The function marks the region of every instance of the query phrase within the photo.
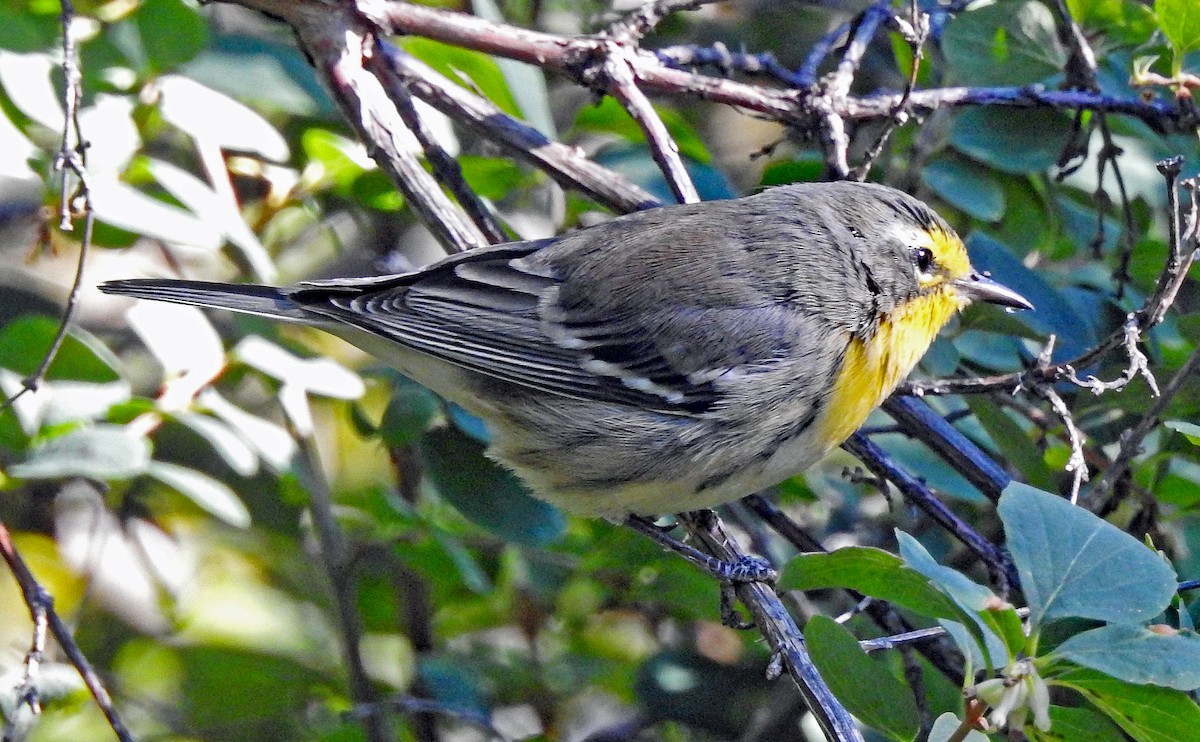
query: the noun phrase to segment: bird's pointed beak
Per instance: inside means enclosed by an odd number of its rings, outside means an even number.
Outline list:
[[[1018,293],[994,280],[983,273],[972,271],[967,277],[954,281],[955,285],[961,292],[974,301],[982,301],[1015,309],[1030,310],[1034,308],[1030,302]]]

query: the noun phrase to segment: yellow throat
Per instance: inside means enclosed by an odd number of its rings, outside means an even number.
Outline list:
[[[941,329],[961,306],[961,301],[947,285],[914,299],[898,307],[881,321],[873,335],[866,341],[854,336],[849,342],[820,426],[820,434],[830,449],[840,444],[861,426],[871,412],[883,402],[916,365]]]

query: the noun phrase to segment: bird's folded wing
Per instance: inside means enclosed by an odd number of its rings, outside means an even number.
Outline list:
[[[756,366],[780,356],[797,333],[787,331],[790,312],[778,307],[694,307],[627,305],[620,297],[607,296],[601,312],[577,302],[568,309],[556,303],[567,279],[547,269],[532,270],[520,259],[543,245],[534,241],[461,253],[421,272],[387,279],[367,279],[349,287],[343,282],[311,282],[298,285],[288,296],[308,310],[373,333],[471,371],[528,388],[579,399],[636,406],[671,414],[692,416],[707,413],[720,401],[722,376],[753,371]],[[577,296],[582,288],[574,285],[570,293]]]

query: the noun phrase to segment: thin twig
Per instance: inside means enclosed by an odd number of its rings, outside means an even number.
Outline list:
[[[904,88],[891,117],[886,121],[883,128],[861,162],[849,172],[850,178],[860,181],[865,180],[874,161],[880,156],[886,143],[895,129],[905,124],[908,119],[906,108],[918,81],[924,50],[924,45],[929,33],[929,16],[922,12],[916,0],[911,0],[909,6],[909,19],[905,20],[897,16],[892,18],[893,24],[901,26],[902,34],[912,53],[912,65]]]
[[[332,495],[321,466],[308,415],[307,400],[294,399],[281,405],[288,428],[297,447],[296,465],[300,481],[309,495],[309,509],[315,529],[319,551],[318,560],[326,572],[338,611],[343,651],[347,665],[350,697],[357,704],[373,704],[379,702],[379,696],[367,673],[361,652],[362,629],[355,594],[354,572],[345,538],[335,516]],[[364,731],[369,742],[384,742],[394,737],[387,719],[379,715],[369,714],[363,717]],[[297,404],[305,405],[304,409],[296,409]]]
[[[395,81],[407,88],[416,96],[477,134],[493,141],[513,157],[543,170],[564,187],[577,190],[621,214],[658,206],[659,202],[653,195],[614,172],[588,159],[581,150],[551,140],[534,128],[510,116],[489,101],[453,83],[419,60],[391,44],[383,41],[379,48]]]
[[[740,501],[801,553],[825,552],[824,547],[781,510],[761,495],[752,495]],[[857,603],[864,605],[862,609],[882,630],[895,634],[904,634],[912,631],[911,625],[886,601],[871,599],[854,590],[846,589],[846,593]],[[921,654],[946,677],[956,684],[962,681],[964,669],[953,648],[940,642],[927,644],[918,648]]]
[[[1029,388],[1033,385],[1077,378],[1075,368],[1088,368],[1116,348],[1136,349],[1136,341],[1147,331],[1162,321],[1187,278],[1188,272],[1197,258],[1195,230],[1190,229],[1181,237],[1179,224],[1177,186],[1183,158],[1175,157],[1157,164],[1167,183],[1169,220],[1172,248],[1153,292],[1140,309],[1128,317],[1135,331],[1135,340],[1131,345],[1128,323],[1074,359],[1058,364],[1036,367],[1020,372],[984,377],[967,377],[905,383],[898,388],[901,393],[921,395],[925,394],[978,393],[999,390],[1015,391]],[[1139,353],[1130,356],[1130,365],[1137,366]],[[1196,212],[1194,208],[1190,213],[1194,222]]]
[[[1002,593],[1006,593],[1009,586],[1019,585],[1015,568],[1007,554],[989,541],[964,520],[937,499],[926,485],[899,466],[877,444],[856,433],[841,446],[857,458],[878,477],[894,484],[906,500],[918,508],[946,530],[980,558],[988,568]]]
[[[461,166],[438,142],[417,109],[410,92],[391,72],[391,67],[385,62],[386,52],[382,48],[383,42],[377,40],[375,53],[368,61],[369,68],[380,78],[406,127],[421,145],[427,159],[438,178],[455,196],[475,225],[491,244],[496,244],[508,241],[509,237],[500,225],[492,212],[466,183]]]
[[[904,432],[928,446],[949,463],[973,485],[992,501],[997,501],[1005,488],[1012,480],[1011,476],[982,449],[922,400],[915,397],[894,395],[884,403],[884,409],[902,428]]]
[[[613,42],[608,47],[602,63],[598,65],[604,79],[606,91],[620,103],[643,131],[652,156],[662,171],[668,185],[679,203],[698,203],[700,198],[680,155],[678,146],[646,96],[636,84],[632,55],[628,54],[625,46]]]
[[[1167,406],[1187,382],[1192,381],[1200,371],[1200,349],[1196,349],[1188,358],[1183,365],[1169,381],[1145,412],[1134,427],[1121,437],[1120,448],[1112,463],[1089,493],[1088,498],[1094,504],[1107,497],[1117,482],[1125,475],[1133,461],[1141,451],[1141,445],[1146,436],[1158,425]]]
[[[133,738],[114,706],[112,700],[103,683],[79,648],[69,628],[53,608],[53,599],[38,582],[16,548],[4,523],[0,521],[0,555],[7,565],[21,591],[25,603],[36,625],[41,619],[46,622],[52,635],[71,663],[77,670],[117,738],[123,742],[132,742]]]
[[[340,11],[322,4],[319,10],[299,2],[287,16],[313,60],[314,66],[333,94],[334,99],[351,125],[358,133],[373,158],[401,191],[429,229],[448,252],[457,252],[488,244],[487,239],[442,190],[438,182],[405,147],[398,136],[407,127],[381,81],[367,69],[367,51],[376,48],[371,41],[377,31],[366,26],[365,19],[347,9]]]
[[[781,657],[785,668],[793,679],[825,734],[832,740],[859,741],[863,739],[851,716],[833,695],[817,671],[808,653],[803,636],[791,615],[781,601],[773,586],[763,582],[740,582],[733,588],[741,602],[747,607],[774,654]],[[704,544],[706,550],[718,558],[728,562],[736,562],[746,556],[737,543],[724,530],[717,517],[708,510],[697,513],[685,513],[678,516],[681,523]]]
[[[60,173],[59,229],[69,232],[74,229],[74,215],[77,209],[83,213],[83,228],[74,278],[59,319],[55,335],[35,371],[23,380],[21,389],[9,398],[0,401],[0,412],[6,410],[18,399],[27,393],[37,392],[62,345],[71,325],[77,306],[94,229],[94,214],[87,167],[87,142],[84,136],[79,116],[79,109],[83,94],[77,47],[71,31],[74,9],[70,0],[63,0],[61,9],[64,91],[64,120],[60,146],[54,162],[54,169]],[[71,178],[78,182],[72,187]]]

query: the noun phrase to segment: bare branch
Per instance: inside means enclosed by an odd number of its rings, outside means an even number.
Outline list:
[[[645,134],[652,155],[662,171],[670,188],[680,203],[696,203],[700,201],[699,195],[681,159],[678,146],[646,96],[637,86],[632,57],[626,51],[627,47],[613,43],[608,45],[604,60],[599,67],[607,81],[606,89],[629,113]]]
[[[545,171],[564,187],[576,189],[621,214],[660,205],[653,195],[617,174],[588,159],[581,150],[551,140],[532,127],[509,116],[489,101],[453,83],[427,65],[387,42],[379,45],[392,75],[414,95],[478,134],[495,142],[510,155]]]
[[[861,741],[862,737],[849,713],[832,694],[812,663],[802,634],[773,587],[765,582],[741,582],[734,587],[737,596],[747,607],[772,650],[780,658],[826,735],[832,740]],[[732,563],[746,557],[736,541],[725,532],[719,520],[710,510],[682,514],[678,517],[691,534],[700,539],[708,551],[718,558]]]
[[[20,590],[36,626],[44,621],[73,666],[77,669],[89,691],[120,742],[132,742],[133,738],[113,705],[112,700],[103,683],[77,645],[69,628],[53,608],[53,599],[38,582],[14,545],[7,527],[0,521],[0,558],[4,559]],[[32,646],[38,646],[36,636]]]

